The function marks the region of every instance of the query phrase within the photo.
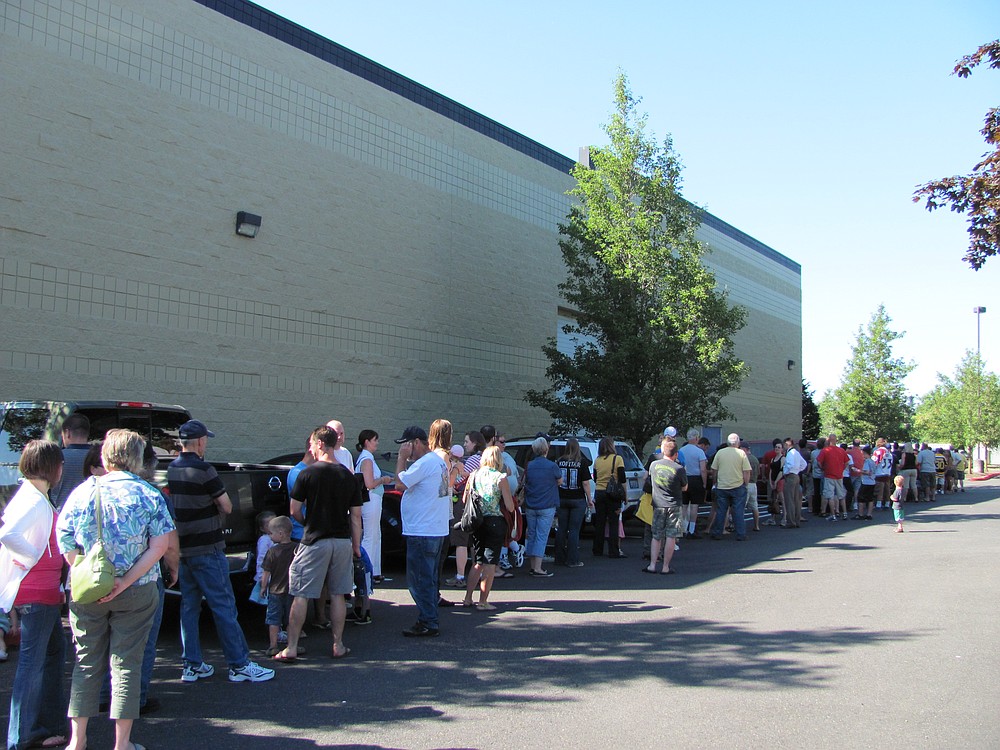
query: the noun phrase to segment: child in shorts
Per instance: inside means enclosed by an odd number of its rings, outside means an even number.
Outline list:
[[[373,565],[367,553],[362,546],[360,558],[354,558],[354,605],[352,609],[346,616],[346,621],[361,625],[372,624],[371,608],[372,580]]]
[[[274,544],[269,532],[269,523],[275,516],[275,512],[265,511],[256,516],[257,531],[259,535],[256,548],[256,566],[254,580],[254,586],[249,598],[253,602],[266,606],[267,598],[266,588],[260,586],[262,574],[262,565],[268,551]]]
[[[905,499],[905,492],[903,488],[905,480],[901,475],[894,476],[895,489],[891,496],[892,507],[894,519],[897,524],[896,533],[900,533],[904,532],[903,525],[905,514],[903,503]]]
[[[289,569],[298,544],[291,541],[292,526],[291,519],[286,516],[279,516],[271,519],[269,526],[270,539],[275,543],[267,552],[262,564],[261,589],[267,596],[267,610],[265,621],[269,631],[269,647],[266,655],[273,656],[281,651],[282,647],[279,643],[279,635],[287,626],[292,599],[289,590]]]

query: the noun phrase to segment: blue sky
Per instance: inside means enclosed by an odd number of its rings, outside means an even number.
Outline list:
[[[982,353],[992,371],[1000,368],[1000,257],[975,273],[960,260],[968,245],[965,220],[947,211],[930,214],[910,200],[916,184],[969,170],[987,148],[979,131],[987,108],[1000,104],[1000,72],[979,67],[968,80],[949,75],[956,60],[1000,35],[1000,3],[992,1],[803,3],[778,1],[681,3],[670,0],[611,3],[509,0],[503,3],[423,2],[342,3],[330,0],[266,0],[260,4],[575,159],[580,146],[607,142],[601,127],[611,112],[612,83],[619,68],[626,73],[657,138],[670,134],[683,161],[685,197],[803,265],[803,374],[819,395],[838,384],[857,331],[883,303],[897,331],[905,332],[894,353],[918,365],[905,383],[917,397],[934,387],[937,372],[952,373],[966,349],[976,348],[976,304],[989,308],[982,318]]]

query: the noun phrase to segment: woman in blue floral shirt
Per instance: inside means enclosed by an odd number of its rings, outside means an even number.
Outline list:
[[[167,549],[169,533],[175,528],[161,493],[134,474],[142,468],[145,441],[138,433],[122,429],[109,431],[102,447],[102,461],[108,473],[102,477],[91,477],[72,492],[59,516],[57,531],[59,546],[70,565],[78,554],[86,554],[97,541],[95,502],[99,492],[102,512],[102,537],[106,551],[117,572],[111,593],[94,603],[84,604],[70,600],[70,621],[76,646],[76,657],[71,686],[69,709],[72,731],[69,750],[85,750],[88,718],[98,713],[101,689],[109,664],[107,646],[110,642],[112,697],[109,715],[115,722],[115,750],[132,750],[131,731],[134,719],[139,716],[140,679],[143,654],[158,603],[159,560]]]

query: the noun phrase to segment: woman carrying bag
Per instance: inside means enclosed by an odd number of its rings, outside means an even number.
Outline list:
[[[132,750],[131,733],[134,720],[139,716],[141,669],[144,651],[159,601],[157,562],[168,549],[169,535],[175,527],[161,493],[135,475],[142,467],[145,439],[128,429],[109,430],[102,448],[102,461],[108,473],[101,478],[91,477],[71,493],[57,524],[58,544],[71,566],[78,555],[86,555],[101,543],[114,568],[113,585],[109,594],[89,604],[73,600],[71,590],[70,621],[76,646],[76,661],[73,672],[68,713],[73,727],[69,750],[86,750],[88,718],[98,713],[101,688],[111,661],[112,698],[109,715],[115,722],[115,750]]]
[[[607,436],[601,439],[598,448],[598,457],[594,463],[595,502],[593,556],[602,556],[604,551],[605,524],[607,524],[608,558],[623,559],[627,557],[620,549],[619,522],[621,511],[621,499],[611,498],[607,492],[607,486],[613,475],[623,487],[626,481],[624,462],[616,452],[613,438]]]
[[[62,450],[56,443],[33,439],[24,448],[18,465],[24,481],[5,509],[0,534],[0,610],[16,609],[21,623],[20,653],[12,687],[7,747],[19,749],[31,747],[60,747],[66,744],[67,724],[67,701],[63,681],[66,645],[61,616],[64,595],[62,587],[63,562],[56,540],[56,513],[48,498],[49,489],[60,482],[63,465]]]

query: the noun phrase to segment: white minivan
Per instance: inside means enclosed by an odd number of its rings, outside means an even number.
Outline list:
[[[627,495],[624,518],[628,518],[635,514],[641,494],[639,479],[643,472],[643,465],[630,444],[616,439],[615,443],[616,451],[623,460],[627,479],[626,486]],[[522,470],[533,457],[531,445],[536,438],[530,437],[520,437],[507,440],[505,448]],[[600,438],[589,436],[575,436],[579,442],[582,451],[590,460],[592,465],[597,456]],[[552,436],[548,456],[550,460],[557,461],[564,451],[567,439],[572,436]]]

